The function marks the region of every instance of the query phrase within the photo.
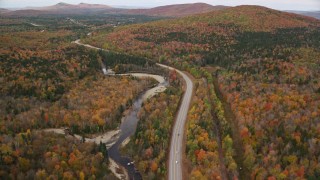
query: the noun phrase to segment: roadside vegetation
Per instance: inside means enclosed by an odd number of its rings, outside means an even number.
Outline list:
[[[293,179],[307,177],[314,178],[319,176],[319,162],[317,159],[319,155],[319,144],[318,140],[319,132],[319,125],[318,127],[320,109],[319,92],[319,61],[315,59],[319,56],[319,51],[299,49],[296,56],[290,60],[268,59],[255,59],[232,67],[233,72],[221,71],[218,75],[218,80],[225,99],[230,104],[239,124],[240,134],[244,142],[245,166],[249,168],[252,172],[252,176],[258,178],[273,177],[278,179],[285,178]]]
[[[235,160],[236,152],[234,149],[233,133],[229,122],[225,116],[226,113],[221,101],[216,94],[213,84],[213,77],[207,70],[198,68],[200,69],[195,70],[196,74],[200,74],[204,78],[195,79],[195,94],[188,117],[186,147],[187,166],[186,167],[190,173],[190,179],[202,179],[210,176],[213,179],[231,179],[239,177],[238,166],[243,162]]]

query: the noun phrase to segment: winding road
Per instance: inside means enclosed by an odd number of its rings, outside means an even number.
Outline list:
[[[193,83],[192,81],[186,74],[179,70],[172,67],[157,63],[158,66],[169,69],[170,70],[174,70],[180,74],[185,81],[186,83],[186,90],[183,96],[183,99],[179,109],[171,137],[170,151],[169,160],[169,166],[168,179],[171,180],[181,180],[182,178],[182,164],[181,166],[182,158],[182,148],[184,133],[184,129],[187,118],[187,116],[191,101],[193,92]],[[86,44],[82,44],[79,39],[73,42],[75,43],[89,48],[108,51],[109,50],[99,48]]]

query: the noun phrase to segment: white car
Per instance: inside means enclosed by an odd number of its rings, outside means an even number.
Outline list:
[[[131,165],[135,164],[134,163],[134,161],[127,163],[128,166]]]

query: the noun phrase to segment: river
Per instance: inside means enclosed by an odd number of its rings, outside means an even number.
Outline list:
[[[103,134],[101,134],[93,138],[85,138],[85,142],[95,142],[97,145],[101,142],[105,143],[108,150],[109,159],[110,158],[118,164],[126,169],[129,177],[129,179],[142,179],[141,175],[135,168],[134,164],[128,165],[129,162],[133,161],[127,157],[122,157],[119,151],[119,148],[123,142],[135,133],[137,125],[139,119],[137,115],[141,108],[144,101],[161,92],[165,91],[168,84],[164,77],[157,75],[148,74],[142,73],[129,73],[127,74],[120,74],[123,75],[128,75],[139,78],[152,78],[158,81],[158,85],[145,91],[138,96],[134,101],[126,116],[122,118],[120,126],[120,130],[109,131]],[[62,134],[66,135],[66,128],[58,128],[56,129],[46,129],[43,131],[49,132],[53,132],[58,134]],[[80,140],[83,138],[78,135],[74,135],[74,137]]]
[[[156,75],[145,74],[139,73],[131,73],[130,75],[137,77],[150,77],[155,79],[159,82],[157,86],[146,91],[139,95],[134,101],[131,108],[129,113],[122,120],[120,127],[121,132],[120,135],[119,139],[108,149],[108,154],[110,158],[123,167],[126,168],[127,171],[130,179],[142,179],[141,174],[138,172],[133,164],[128,165],[128,163],[132,162],[132,160],[127,157],[122,157],[119,151],[119,148],[124,141],[135,133],[137,125],[139,119],[137,115],[140,110],[142,106],[143,101],[144,101],[149,98],[160,92],[162,92],[167,88],[164,88],[168,85],[167,81],[165,81],[163,77]]]

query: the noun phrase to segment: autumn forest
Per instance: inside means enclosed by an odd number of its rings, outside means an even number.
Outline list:
[[[259,6],[238,6],[219,9],[182,17],[168,17],[114,12],[110,13],[54,14],[0,14],[0,179],[132,179],[136,177],[144,179],[170,179],[170,147],[175,133],[182,140],[181,145],[181,159],[174,162],[181,167],[182,179],[269,179],[319,179],[320,172],[320,20],[309,17],[275,10]],[[191,79],[193,86],[182,133],[173,132],[178,123],[180,108],[185,102],[185,96],[188,86],[180,70]],[[119,145],[119,155],[110,150],[126,132],[123,128],[126,121],[131,120],[132,112],[138,121],[132,134]],[[142,98],[153,88],[157,89],[147,99]],[[164,81],[154,78],[150,74],[162,77]],[[158,65],[163,64],[173,68],[165,68]],[[140,77],[134,73],[148,74]],[[132,164],[122,161],[128,158]]]

